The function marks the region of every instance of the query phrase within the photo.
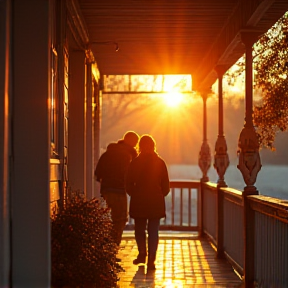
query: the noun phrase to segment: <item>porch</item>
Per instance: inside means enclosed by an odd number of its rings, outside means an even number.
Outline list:
[[[159,245],[156,263],[156,272],[151,274],[146,272],[146,266],[135,266],[131,263],[137,255],[137,246],[131,229],[134,222],[130,219],[123,236],[119,253],[119,257],[125,272],[120,274],[119,287],[197,287],[203,285],[207,287],[255,287],[288,287],[288,279],[286,271],[288,270],[288,205],[287,201],[259,195],[250,195],[244,192],[231,188],[223,187],[212,182],[188,181],[171,181],[171,191],[166,200],[166,206],[167,212],[166,219],[162,221]]]
[[[120,279],[118,283],[118,288],[135,287],[147,288],[154,287],[186,288],[191,287],[242,287],[243,283],[239,276],[234,271],[229,263],[224,259],[219,259],[215,257],[215,251],[206,238],[199,238],[198,233],[163,231],[160,234],[160,240],[156,263],[156,271],[148,271],[145,265],[139,266],[131,264],[137,255],[137,247],[133,233],[129,231],[125,231],[122,240],[118,256],[121,260],[121,264],[125,271],[119,274]]]

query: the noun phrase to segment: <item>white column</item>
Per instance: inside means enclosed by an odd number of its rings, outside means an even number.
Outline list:
[[[50,72],[50,49],[51,45],[49,37],[49,1],[39,0],[24,1],[16,0],[13,3],[13,31],[12,68],[13,72],[12,85],[13,100],[12,131],[11,187],[12,193],[11,197],[12,215],[11,219],[12,235],[12,280],[11,287],[25,287],[29,288],[50,287],[50,253],[50,247],[49,174],[50,138],[49,116]]]
[[[71,51],[69,54],[69,117],[68,140],[69,145],[68,152],[68,176],[70,188],[75,191],[77,190],[86,193],[86,132],[85,134],[86,126],[86,115],[85,82],[85,51]]]
[[[10,18],[11,14],[10,5],[10,1],[0,1],[0,27],[4,27],[0,31],[0,85],[1,89],[0,94],[0,212],[1,210],[0,217],[0,287],[8,287],[9,281],[10,255],[10,229],[9,231],[10,213],[9,180],[9,133],[10,125],[9,121],[10,117],[10,98],[9,92],[10,76],[9,58],[10,36]]]

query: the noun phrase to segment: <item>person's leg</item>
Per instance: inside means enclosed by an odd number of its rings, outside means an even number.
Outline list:
[[[148,259],[147,268],[150,269],[155,269],[155,263],[156,255],[158,247],[159,239],[159,233],[160,219],[148,219]]]
[[[146,247],[146,233],[147,219],[143,218],[136,218],[134,219],[135,229],[135,239],[137,244],[138,250],[138,254],[137,258],[133,261],[133,264],[137,265],[138,264],[147,262],[146,261],[146,254],[147,256]]]
[[[128,220],[127,205],[127,194],[117,194],[117,198],[116,196],[114,200],[114,205],[112,214],[112,218],[114,227],[116,242],[119,246],[120,245],[122,237],[123,231],[125,227]]]
[[[103,196],[106,201],[107,205],[111,210],[111,216],[113,224],[113,236],[117,245],[120,245],[124,228],[128,219],[127,216],[127,194],[121,193],[108,192],[104,194],[103,195]]]

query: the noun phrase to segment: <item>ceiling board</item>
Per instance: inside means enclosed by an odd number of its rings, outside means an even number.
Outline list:
[[[242,29],[246,29],[248,24],[252,28],[266,32],[288,9],[288,0],[216,0],[170,0],[162,1],[150,0],[79,0],[79,6],[89,34],[89,43],[94,55],[101,73],[107,75],[150,74],[198,74],[197,80],[199,85],[209,85],[216,79],[214,67],[221,63],[220,59],[225,59],[225,65],[232,65],[245,50],[242,44],[238,40],[237,36]],[[119,46],[119,52],[115,51],[115,42]],[[233,50],[225,49],[233,46]]]

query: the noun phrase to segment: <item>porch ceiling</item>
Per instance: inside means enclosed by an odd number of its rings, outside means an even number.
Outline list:
[[[88,31],[90,47],[94,55],[101,73],[106,75],[139,74],[192,74],[194,89],[208,88],[214,83],[217,77],[214,68],[218,65],[224,65],[227,69],[234,64],[244,52],[244,47],[240,40],[239,33],[244,29],[255,29],[261,33],[266,32],[288,9],[288,0],[176,0],[96,0],[78,0],[81,13]],[[115,52],[116,42],[120,50]]]

